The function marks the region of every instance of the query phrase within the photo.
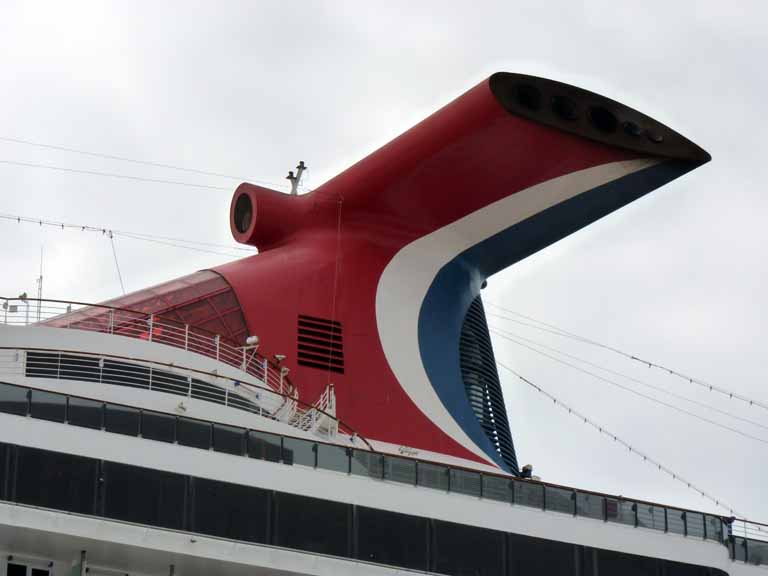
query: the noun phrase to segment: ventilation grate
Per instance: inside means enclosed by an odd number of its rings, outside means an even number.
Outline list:
[[[482,428],[501,458],[508,466],[512,473],[518,474],[518,467],[494,356],[481,297],[477,296],[470,306],[463,323],[460,340],[460,359],[462,375],[469,404]]]
[[[303,315],[298,315],[297,361],[299,365],[344,374],[343,338],[341,322]]]

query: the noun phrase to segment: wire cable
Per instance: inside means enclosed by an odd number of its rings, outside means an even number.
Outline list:
[[[131,158],[123,156],[109,154],[90,151],[57,145],[43,143],[16,138],[0,136],[0,141],[66,152],[118,161],[191,173],[208,176],[220,177],[244,182],[259,183],[263,185],[274,187],[284,187],[285,185],[262,180],[255,179],[243,176],[238,176],[217,172],[188,168],[176,165]]]
[[[125,295],[126,291],[124,285],[122,276],[119,265],[115,247],[113,233],[110,231],[108,235],[110,241],[115,264],[123,295]]]
[[[572,359],[587,365],[626,379],[646,387],[669,395],[673,397],[713,411],[743,422],[768,430],[768,426],[752,419],[742,417],[738,415],[708,404],[668,390],[662,387],[653,385],[629,375],[592,362],[578,356],[570,354],[561,350],[512,332],[493,326],[488,327],[496,333],[502,332],[506,335]]]
[[[651,396],[582,368],[574,364],[558,358],[512,338],[504,335],[493,329],[491,331],[498,334],[503,338],[515,343],[520,346],[553,360],[554,361],[574,369],[615,387],[660,405],[723,429],[734,433],[746,438],[768,445],[768,440],[755,436],[743,431],[721,423]]]
[[[85,232],[97,232],[103,235],[109,232],[116,236],[157,243],[184,249],[237,258],[238,254],[207,249],[208,247],[221,248],[233,251],[239,251],[255,255],[255,250],[241,247],[163,236],[117,230],[101,226],[95,226],[62,222],[9,214],[0,213],[0,219],[20,223],[29,223],[41,226],[47,226],[62,230],[67,229]]]
[[[598,431],[626,448],[632,453],[642,458],[646,462],[652,464],[660,471],[670,476],[675,480],[685,485],[719,507],[729,511],[731,515],[745,517],[738,513],[729,505],[722,500],[711,495],[687,480],[661,463],[635,448],[629,443],[587,417],[542,388],[502,362],[497,361],[497,364],[534,389],[550,400],[556,405],[568,411],[569,414],[578,418]]]
[[[657,369],[707,389],[711,392],[717,392],[730,398],[741,401],[764,410],[768,410],[768,403],[754,399],[708,382],[645,359],[611,346],[561,329],[553,325],[543,322],[490,302],[487,304],[526,319],[542,325],[530,324],[498,313],[487,311],[488,315],[500,318],[555,335],[568,338],[607,350],[629,359],[643,364],[651,368]]]

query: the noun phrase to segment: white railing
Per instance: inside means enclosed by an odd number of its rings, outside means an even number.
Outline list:
[[[328,436],[336,435],[340,428],[335,416],[335,399],[331,385],[313,406],[300,403],[298,390],[287,376],[287,368],[261,355],[254,346],[238,346],[221,336],[161,315],[133,310],[71,301],[0,297],[0,322],[7,325],[24,326],[33,325],[82,330],[127,337],[168,345],[211,358],[241,370],[260,381],[280,398],[279,404],[271,411],[270,417],[290,424],[306,431],[311,431]],[[247,388],[242,388],[246,395],[250,394]],[[330,405],[333,412],[327,411]]]

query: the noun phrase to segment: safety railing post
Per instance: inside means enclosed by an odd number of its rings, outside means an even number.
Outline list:
[[[154,315],[154,314],[150,314],[148,321],[149,333],[148,340],[151,341],[153,340]]]
[[[188,350],[189,340],[189,324],[185,324],[184,343],[184,351]]]
[[[242,350],[242,365],[241,367],[242,371],[247,372],[247,352],[246,347],[244,347],[240,350]]]
[[[266,358],[264,358],[263,361],[263,381],[266,386],[268,386],[268,362]]]
[[[214,336],[215,352],[215,356],[216,360],[219,360],[220,356],[220,337],[218,334]]]
[[[192,377],[190,376],[187,377],[188,383],[188,388],[187,395],[190,399],[191,398],[192,386]]]
[[[109,315],[109,334],[113,334],[114,332],[114,310],[110,308]]]

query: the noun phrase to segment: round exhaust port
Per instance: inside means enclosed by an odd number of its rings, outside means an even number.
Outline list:
[[[243,193],[238,198],[235,205],[234,216],[235,229],[241,234],[247,233],[251,225],[253,217],[253,206],[249,194]]]

